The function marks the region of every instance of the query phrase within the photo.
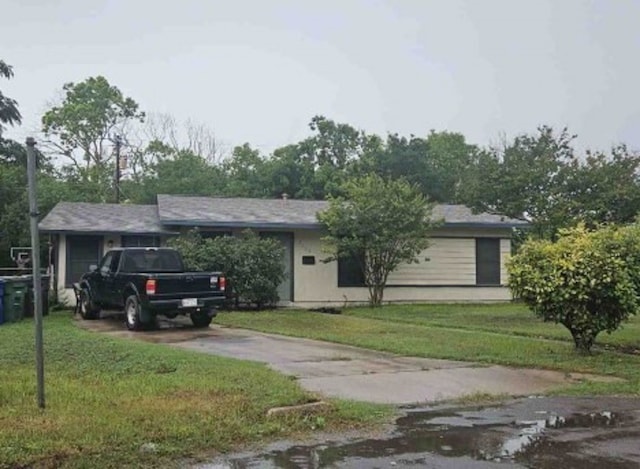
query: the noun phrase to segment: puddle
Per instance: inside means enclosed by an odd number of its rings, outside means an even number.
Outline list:
[[[457,467],[484,468],[502,467],[571,468],[616,468],[640,467],[640,400],[623,400],[604,410],[585,410],[585,400],[575,399],[526,399],[504,406],[438,411],[411,411],[397,420],[395,431],[384,438],[352,441],[342,441],[311,445],[276,445],[259,454],[235,454],[197,468],[202,469],[288,468],[354,467],[360,468],[387,467],[426,467],[453,468]]]

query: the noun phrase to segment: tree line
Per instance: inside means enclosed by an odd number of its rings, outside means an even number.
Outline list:
[[[346,182],[372,174],[391,180],[405,179],[432,202],[466,204],[474,209],[530,221],[534,237],[553,239],[561,228],[582,222],[591,227],[603,222],[629,223],[635,219],[640,203],[640,185],[637,178],[639,155],[622,144],[607,151],[577,151],[574,136],[566,129],[557,130],[546,126],[487,147],[469,143],[462,133],[432,130],[421,136],[392,133],[382,137],[323,116],[314,116],[309,122],[310,136],[265,154],[248,143],[229,149],[222,148],[211,129],[191,122],[181,125],[170,116],[145,113],[136,101],[99,75],[77,83],[63,84],[63,98],[43,114],[38,157],[40,211],[44,216],[58,201],[111,202],[115,201],[115,137],[122,139],[120,198],[126,203],[153,203],[158,193],[265,198],[287,196],[302,199],[323,199],[342,196]],[[0,93],[0,265],[8,263],[9,247],[28,243],[28,214],[26,194],[25,150],[22,143],[2,137],[3,129],[21,123],[18,103]],[[12,67],[0,60],[0,76],[13,79]]]

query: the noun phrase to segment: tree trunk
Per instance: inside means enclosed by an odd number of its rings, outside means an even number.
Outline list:
[[[563,324],[570,332],[574,341],[575,348],[580,352],[585,354],[589,354],[590,350],[594,343],[597,333],[589,329],[584,329],[576,327],[571,324],[563,323]]]
[[[384,286],[378,285],[373,285],[370,289],[370,297],[369,302],[371,307],[377,307],[381,306],[383,298]]]

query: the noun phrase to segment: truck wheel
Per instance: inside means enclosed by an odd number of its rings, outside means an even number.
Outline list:
[[[136,295],[132,295],[127,298],[125,304],[125,320],[127,329],[134,331],[146,329],[150,326],[150,323],[146,323],[141,320],[141,306],[138,299]]]
[[[93,320],[99,318],[100,308],[96,306],[92,300],[89,291],[86,289],[82,289],[80,295],[80,313],[81,317],[85,320]]]
[[[211,323],[212,319],[208,311],[204,310],[205,311],[193,312],[190,315],[191,321],[196,328],[204,328],[208,327]]]

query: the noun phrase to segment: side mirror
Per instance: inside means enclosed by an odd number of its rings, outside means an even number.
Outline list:
[[[89,266],[89,270],[90,272],[94,272],[97,271],[98,267],[97,265],[93,265],[93,264]]]

